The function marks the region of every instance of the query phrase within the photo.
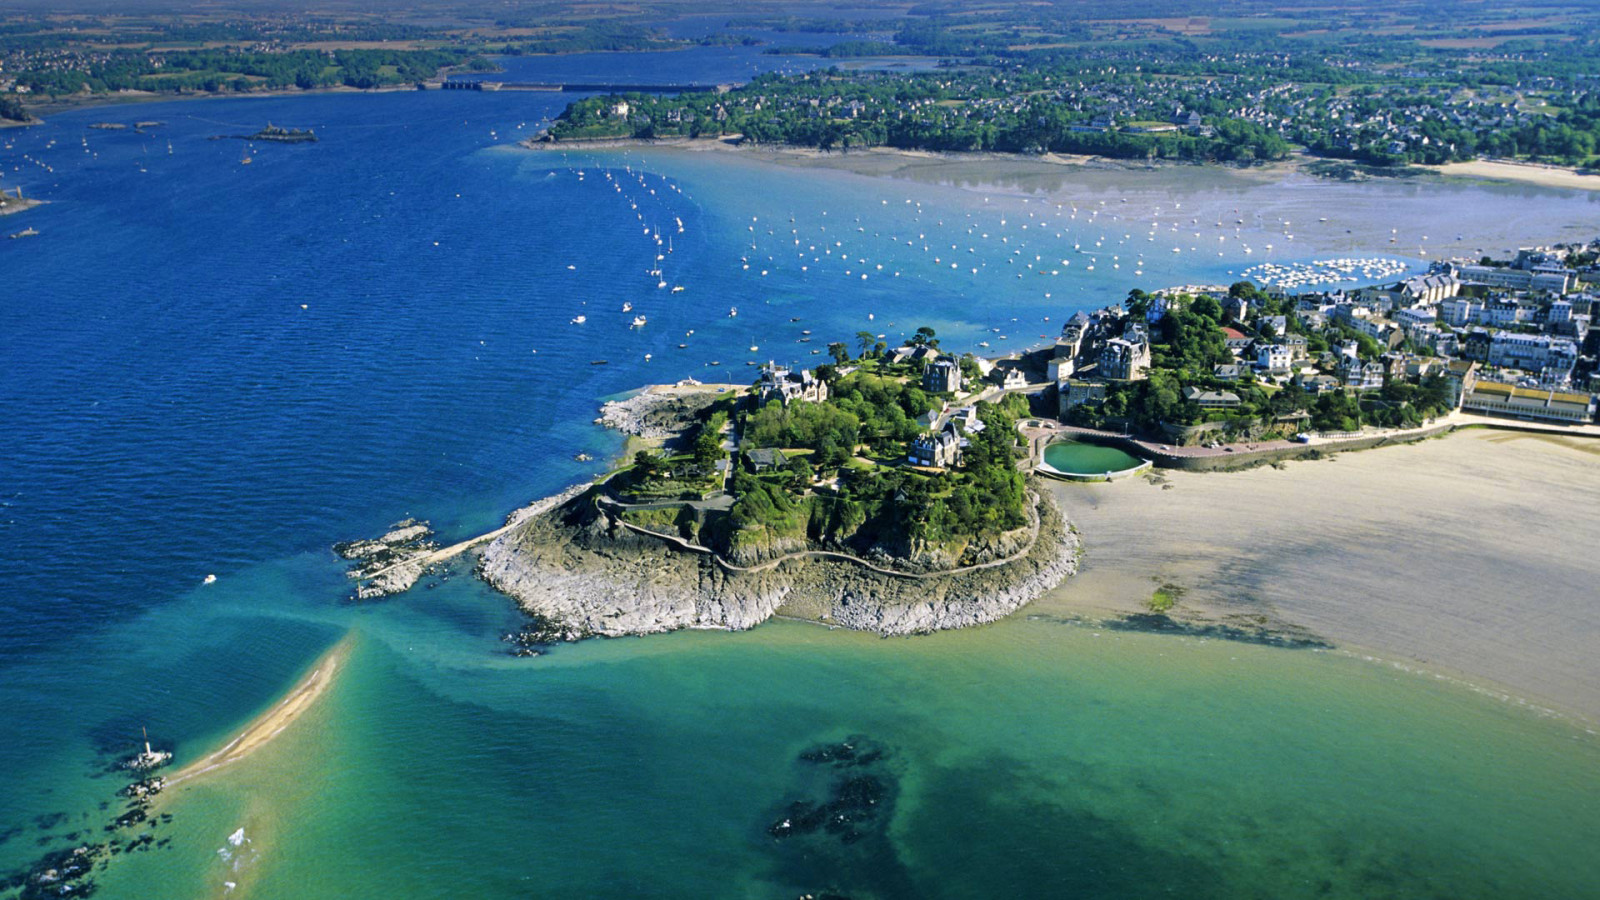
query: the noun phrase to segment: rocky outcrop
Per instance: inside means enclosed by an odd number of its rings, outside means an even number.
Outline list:
[[[380,538],[338,543],[332,548],[336,554],[355,563],[346,574],[358,582],[356,597],[363,600],[386,596],[406,590],[415,584],[426,571],[428,558],[437,548],[431,539],[434,534],[426,522],[406,519],[391,526],[389,531]]]
[[[587,495],[527,521],[496,539],[483,553],[479,571],[488,583],[509,595],[552,632],[572,637],[647,634],[687,628],[748,629],[778,613],[887,635],[921,633],[994,622],[1047,592],[1075,570],[1078,544],[1046,491],[1036,491],[1035,526],[1027,530],[1032,542],[1008,560],[942,573],[894,574],[835,555],[807,551],[746,568],[632,529],[598,507]]]
[[[650,439],[674,437],[695,423],[701,410],[717,401],[719,395],[709,389],[703,392],[681,392],[667,393],[649,389],[622,400],[611,401],[602,405],[596,423],[623,433]]]

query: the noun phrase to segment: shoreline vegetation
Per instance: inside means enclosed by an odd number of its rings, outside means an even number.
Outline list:
[[[623,458],[605,475],[524,507],[495,531],[439,551],[426,541],[425,525],[403,521],[378,540],[339,544],[335,552],[357,562],[358,597],[368,599],[407,590],[427,571],[469,548],[486,544],[477,563],[478,576],[515,600],[530,617],[529,627],[512,638],[516,653],[535,654],[547,643],[694,628],[748,629],[777,614],[888,635],[922,633],[996,621],[1044,594],[1075,570],[1079,541],[1042,485],[1023,474],[1015,404],[981,404],[994,436],[973,447],[961,472],[898,463],[915,428],[899,405],[889,409],[883,434],[854,392],[841,406],[807,403],[754,405],[758,393],[739,385],[656,385],[604,407],[600,421],[630,436],[628,445],[660,448]],[[826,417],[852,435],[853,454],[835,443],[831,432],[811,439],[782,434],[795,461],[781,470],[751,475],[741,468],[767,451],[737,450],[728,413],[735,410],[748,447],[770,443],[759,431],[790,415]],[[920,409],[927,404],[906,377],[887,373],[834,382],[844,391],[896,396]],[[813,439],[819,449],[794,448]]]
[[[600,421],[639,437],[657,436],[660,451],[641,450],[583,493],[494,540],[483,554],[479,573],[535,618],[519,645],[527,650],[547,638],[572,639],[696,628],[750,628],[779,612],[887,635],[917,633],[994,621],[1030,601],[1066,577],[1075,565],[1075,546],[1051,501],[1023,473],[1029,468],[1016,422],[1030,411],[1021,395],[992,392],[978,382],[964,392],[955,360],[941,357],[932,328],[922,328],[916,354],[886,354],[861,335],[862,358],[851,360],[843,342],[829,345],[834,361],[813,371],[766,365],[754,387],[648,391],[604,408]],[[952,413],[948,400],[971,404]]]

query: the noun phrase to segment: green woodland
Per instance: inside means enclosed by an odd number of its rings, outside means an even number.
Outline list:
[[[835,149],[886,147],[940,151],[1048,152],[1090,154],[1122,158],[1247,161],[1285,158],[1290,143],[1252,123],[1226,118],[1216,119],[1209,135],[1088,130],[1094,115],[1075,112],[1041,97],[1017,105],[989,106],[967,98],[977,94],[982,100],[1008,96],[1018,86],[999,81],[992,91],[978,90],[970,83],[951,85],[951,77],[930,75],[854,78],[834,72],[796,76],[763,75],[727,94],[689,93],[674,97],[634,94],[586,98],[569,105],[549,131],[556,140],[628,136],[639,138],[741,136],[751,142]],[[623,98],[635,110],[625,117],[611,113]],[[840,116],[854,102],[865,111]],[[947,103],[970,105],[956,113]]]
[[[159,58],[141,53],[119,53],[87,71],[75,69],[30,70],[18,80],[36,94],[59,95],[88,91],[96,93],[123,90],[185,90],[215,92],[296,87],[307,89],[342,85],[361,88],[408,83],[432,77],[442,67],[467,63],[470,55],[460,50],[433,50],[429,51],[360,49],[325,52],[308,50],[279,53],[202,50],[163,53]]]
[[[930,546],[946,548],[960,559],[976,541],[1027,525],[1025,478],[1017,466],[1020,451],[1015,422],[1028,413],[1026,398],[1008,394],[1002,402],[977,406],[984,429],[972,435],[959,466],[941,471],[904,465],[909,442],[925,430],[915,420],[935,406],[935,398],[919,388],[920,365],[890,365],[876,347],[852,362],[857,369],[844,376],[834,364],[818,367],[817,376],[830,385],[830,398],[824,402],[711,407],[689,432],[681,452],[659,456],[641,452],[628,470],[613,479],[612,490],[626,489],[628,500],[707,495],[715,490],[714,464],[725,457],[718,436],[731,415],[737,421],[742,451],[779,449],[786,459],[782,467],[757,474],[738,464],[728,482],[734,501],[729,511],[698,517],[652,509],[628,514],[636,524],[654,527],[670,526],[736,558],[749,558],[771,549],[810,546],[903,558]]]

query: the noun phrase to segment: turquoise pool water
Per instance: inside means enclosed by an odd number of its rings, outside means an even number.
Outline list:
[[[1062,441],[1047,445],[1043,454],[1045,463],[1062,473],[1082,475],[1096,475],[1121,472],[1142,465],[1145,461],[1117,448],[1076,441]]]

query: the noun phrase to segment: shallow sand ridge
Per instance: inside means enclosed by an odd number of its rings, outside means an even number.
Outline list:
[[[186,766],[166,780],[169,788],[216,770],[245,758],[269,742],[311,708],[333,682],[336,674],[346,661],[354,644],[354,634],[348,634],[319,658],[305,677],[279,701],[247,725],[239,735],[216,751]]]

